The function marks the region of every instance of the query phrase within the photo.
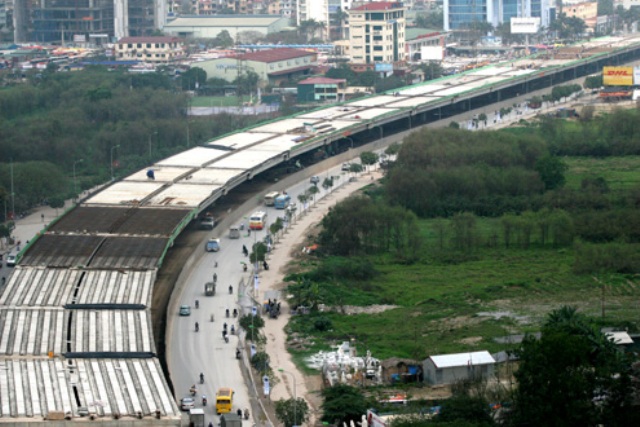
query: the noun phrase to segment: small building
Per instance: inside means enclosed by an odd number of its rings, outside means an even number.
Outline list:
[[[410,61],[442,61],[446,46],[446,40],[449,33],[438,31],[431,31],[420,28],[408,28],[406,31],[406,58]]]
[[[140,61],[154,63],[169,63],[181,59],[185,56],[184,43],[182,39],[175,37],[167,37],[161,36],[159,37],[126,37],[119,40],[115,47],[115,59],[119,61]]]
[[[381,361],[383,381],[387,383],[403,383],[422,382],[422,367],[420,362],[416,360],[395,357]]]
[[[487,378],[492,376],[494,372],[495,361],[491,355],[486,351],[430,356],[423,363],[424,378],[427,383],[434,385],[451,384],[459,381],[478,377]]]
[[[262,83],[279,84],[281,81],[310,74],[316,64],[317,58],[317,53],[298,49],[288,48],[278,48],[247,53],[233,57],[220,58],[215,60],[199,62],[196,66],[206,70],[208,78],[221,78],[231,82],[240,74],[250,71],[257,73]]]
[[[346,79],[335,79],[323,77],[314,77],[303,80],[298,83],[298,88],[297,97],[298,103],[321,102],[329,101],[333,102],[343,101],[346,87]]]

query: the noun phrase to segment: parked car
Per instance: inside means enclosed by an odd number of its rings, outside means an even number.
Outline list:
[[[190,306],[188,305],[182,305],[180,306],[179,315],[182,316],[190,316],[191,312]]]
[[[349,172],[350,170],[351,164],[349,163],[343,163],[341,167],[341,171]]]
[[[181,405],[180,403],[181,410],[186,411],[188,411],[195,408],[195,400],[191,397],[183,397],[181,400]]]
[[[16,264],[16,255],[8,255],[6,259],[6,265],[9,267],[14,267]]]
[[[310,181],[313,185],[317,185],[320,181],[320,180],[319,176],[311,176]]]
[[[212,238],[207,241],[205,245],[205,251],[210,252],[216,252],[220,250],[220,239],[216,239]]]

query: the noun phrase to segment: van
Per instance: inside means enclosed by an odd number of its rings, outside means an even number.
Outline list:
[[[276,191],[268,193],[264,197],[264,204],[267,206],[274,206],[275,201],[276,199],[280,194],[280,192]]]
[[[215,224],[215,220],[212,216],[206,215],[200,219],[198,226],[199,229],[204,230],[211,230],[214,228]]]
[[[249,224],[249,228],[252,230],[261,230],[265,227],[267,214],[263,211],[258,211],[253,213],[250,217]]]
[[[234,391],[230,388],[224,387],[217,390],[216,396],[216,403],[215,401],[217,415],[228,413],[232,411],[233,399]]]
[[[229,228],[229,238],[232,239],[238,239],[241,237],[240,228],[240,227],[236,225]]]

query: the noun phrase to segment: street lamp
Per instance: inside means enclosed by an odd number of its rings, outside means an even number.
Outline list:
[[[297,426],[297,401],[296,384],[294,375],[290,372],[283,370],[285,369],[279,368],[278,370],[279,372],[287,374],[291,376],[293,387],[294,407],[294,426]]]
[[[84,161],[84,159],[79,159],[73,162],[73,172],[74,190],[74,197],[76,196],[78,192],[77,188],[76,171],[76,165]]]
[[[114,145],[116,146],[112,146],[110,150],[110,165],[111,177],[111,181],[115,180],[114,179],[113,164],[113,156],[114,150],[120,147],[120,145]]]

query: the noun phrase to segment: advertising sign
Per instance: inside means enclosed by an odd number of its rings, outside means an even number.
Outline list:
[[[511,34],[534,34],[538,32],[540,27],[540,18],[517,18],[513,17],[510,22],[511,26]]]
[[[375,72],[392,72],[393,70],[393,64],[389,63],[375,63]]]
[[[440,46],[421,46],[421,60],[438,61],[442,61],[444,57],[444,49]]]
[[[603,85],[608,86],[633,86],[633,78],[634,72],[632,67],[603,67]]]

